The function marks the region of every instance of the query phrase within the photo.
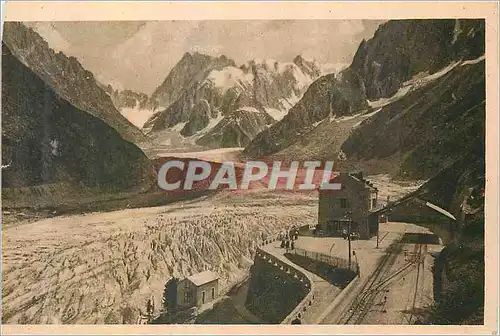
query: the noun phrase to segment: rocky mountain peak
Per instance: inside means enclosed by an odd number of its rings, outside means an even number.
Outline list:
[[[67,56],[61,52],[56,53],[40,35],[32,29],[19,22],[8,22],[4,24],[3,41],[9,48],[14,56],[27,66],[65,99],[73,105],[85,111],[102,120],[119,132],[122,137],[130,141],[139,141],[144,140],[144,136],[138,128],[133,125],[117,111],[108,95],[100,86],[95,79],[93,74],[82,66],[78,59],[72,56]]]
[[[178,63],[172,68],[162,84],[154,91],[148,103],[148,107],[154,110],[158,110],[166,108],[175,102],[181,95],[184,90],[190,87],[205,76],[212,70],[219,70],[228,66],[236,66],[234,60],[228,58],[224,55],[216,57],[196,52],[186,52]]]
[[[192,137],[197,144],[210,147],[246,145],[256,134],[283,117],[300,98],[311,82],[320,75],[319,66],[315,63],[302,58],[296,59],[298,64],[291,62],[282,62],[272,59],[253,59],[237,68],[233,60],[223,55],[216,58],[212,57],[210,62],[203,67],[192,66],[183,68],[182,59],[168,75],[166,81],[171,83],[175,77],[178,83],[184,83],[176,86],[170,85],[164,93],[164,97],[168,94],[171,100],[168,107],[160,110],[147,121],[144,128],[154,133],[174,129],[185,137]]]
[[[437,19],[435,20],[392,20],[381,25],[370,40],[362,41],[353,59],[350,69],[354,71],[362,78],[365,83],[368,98],[372,100],[393,95],[400,88],[403,83],[419,73],[427,71],[433,73],[455,61],[476,58],[484,54],[484,20],[459,19]]]

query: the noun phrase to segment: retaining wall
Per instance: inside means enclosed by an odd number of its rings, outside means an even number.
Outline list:
[[[252,276],[256,278],[260,276],[257,272],[270,272],[269,267],[272,267],[277,276],[285,277],[289,282],[289,288],[295,288],[294,291],[298,291],[296,285],[301,287],[300,293],[302,294],[299,300],[292,294],[286,295],[285,299],[288,299],[287,306],[281,311],[281,315],[286,314],[285,316],[279,316],[281,322],[275,320],[274,323],[289,324],[297,318],[301,319],[302,315],[314,301],[314,282],[305,274],[296,267],[263,250],[259,247],[256,252],[254,265],[261,265],[254,268]],[[275,238],[264,241],[264,245],[277,241]],[[253,300],[251,292],[252,288],[249,289],[249,301]],[[284,288],[274,288],[279,294]],[[269,299],[274,299],[271,293]],[[260,317],[266,319],[265,315]],[[275,318],[278,316],[271,316]]]

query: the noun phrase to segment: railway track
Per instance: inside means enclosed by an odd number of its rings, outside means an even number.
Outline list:
[[[361,294],[353,303],[350,308],[340,320],[341,324],[351,324],[359,319],[359,317],[362,313],[367,302],[370,298],[371,291],[375,285],[377,281],[383,272],[388,266],[392,265],[397,257],[401,250],[401,247],[399,243],[394,243],[389,246],[386,254],[382,258],[378,265],[364,284],[360,292]]]
[[[420,245],[420,255],[422,255],[422,250],[424,250],[423,256],[419,261],[417,266],[417,270],[415,284],[414,292],[411,306],[410,315],[408,320],[408,324],[411,324],[414,316],[415,309],[417,298],[417,296],[419,292],[419,285],[421,285],[420,278],[423,273],[425,269],[425,264],[424,264],[426,252],[427,253],[428,248],[426,243],[424,246]]]
[[[383,295],[392,282],[397,278],[405,276],[413,271],[415,267],[420,271],[420,265],[425,255],[422,251],[427,251],[427,245],[423,250],[422,245],[416,244],[414,249],[413,258],[400,268],[384,278],[384,274],[388,273],[402,249],[401,244],[395,243],[389,247],[388,252],[382,259],[363,286],[359,296],[340,320],[341,324],[361,324],[373,305],[378,296]],[[418,290],[418,284],[417,282],[413,303],[413,308],[416,301],[416,293]]]

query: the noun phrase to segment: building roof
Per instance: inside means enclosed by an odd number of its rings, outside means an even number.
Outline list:
[[[426,202],[426,206],[448,217],[454,220],[456,220],[456,218],[449,212],[445,210],[440,207],[429,202]]]
[[[384,205],[380,204],[378,204],[378,205],[371,209],[369,211],[370,214],[374,213],[378,213],[380,210],[384,209]]]
[[[346,176],[358,182],[363,184],[366,187],[372,190],[377,191],[379,190],[373,185],[373,183],[363,178],[363,176],[362,172],[353,172],[349,173],[341,173],[338,175],[334,177],[328,182],[333,183],[337,182],[335,180],[341,176],[343,177]]]
[[[444,209],[430,202],[423,200],[416,196],[414,192],[392,203],[391,203],[380,209],[377,209],[371,212],[370,215],[384,213],[399,205],[407,202],[412,201],[422,204],[434,210],[451,219],[456,220],[456,219],[451,213]]]
[[[364,185],[376,191],[378,191],[378,190],[373,184],[373,183],[368,180],[365,179],[362,172],[360,171],[350,172],[349,175],[350,177],[360,182],[364,183]]]
[[[187,279],[197,286],[200,286],[218,279],[220,277],[211,271],[205,271],[200,273],[194,274],[188,277]]]

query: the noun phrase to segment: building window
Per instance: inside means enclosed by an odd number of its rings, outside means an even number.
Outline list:
[[[339,200],[340,208],[348,208],[348,204],[347,199],[343,198],[342,198],[340,199]]]
[[[213,300],[215,297],[215,288],[212,288],[211,291],[211,295]]]
[[[184,303],[189,303],[191,299],[190,291],[188,290],[187,289],[184,293]]]
[[[202,294],[202,304],[206,303],[205,302],[205,291],[203,291]]]
[[[373,198],[371,201],[372,205],[371,203],[371,207],[372,209],[376,207],[377,205],[377,198]]]
[[[335,229],[335,223],[337,222],[330,220],[328,220],[327,223],[326,230],[329,232],[333,232]]]

